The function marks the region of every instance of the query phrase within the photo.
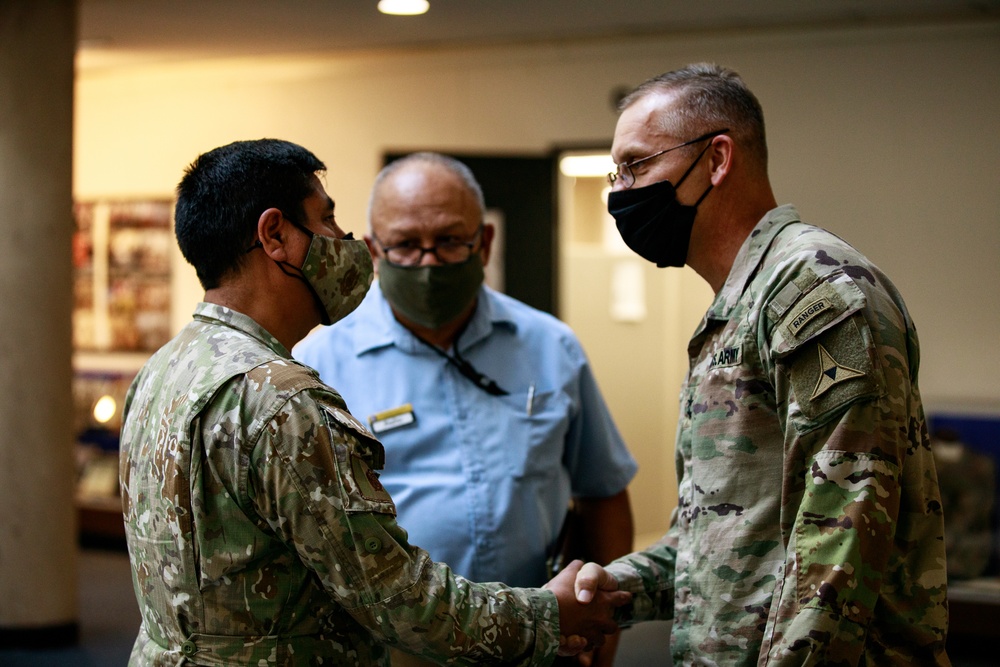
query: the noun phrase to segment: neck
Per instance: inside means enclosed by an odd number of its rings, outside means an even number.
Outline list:
[[[699,216],[704,215],[709,224],[699,226],[697,218],[692,236],[687,263],[710,285],[716,294],[723,288],[738,253],[747,237],[760,220],[771,210],[776,208],[777,204],[769,186],[759,189],[757,198],[748,198],[743,192],[734,197],[720,197],[710,206],[705,206],[713,197],[708,198],[699,209]]]
[[[218,287],[206,291],[203,301],[228,308],[248,316],[280,342],[288,352],[320,322],[314,312],[316,308],[312,301],[294,306],[300,301],[292,299],[272,299],[264,297],[259,293],[251,293],[244,289],[238,283]],[[307,318],[304,314],[313,315]]]

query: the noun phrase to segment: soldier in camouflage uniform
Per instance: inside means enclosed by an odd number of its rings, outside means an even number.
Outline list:
[[[691,265],[713,288],[717,295],[689,344],[689,372],[682,388],[676,452],[680,499],[668,532],[659,543],[613,562],[606,570],[588,563],[577,578],[582,601],[598,586],[590,577],[610,571],[616,584],[636,596],[621,616],[627,624],[649,619],[673,619],[670,647],[675,664],[720,665],[946,665],[946,572],[940,494],[917,384],[919,353],[916,333],[901,296],[886,276],[854,248],[832,234],[802,222],[793,206],[777,206],[767,176],[763,116],[758,102],[736,73],[713,65],[694,65],[649,80],[623,99],[612,152],[618,164],[608,205],[625,242],[637,253],[661,266]]]
[[[346,237],[334,221],[333,205],[316,176],[325,166],[304,148],[280,140],[233,143],[205,154],[192,165],[179,186],[175,228],[181,249],[207,291],[190,324],[148,361],[129,389],[122,432],[121,481],[129,552],[142,623],[129,665],[388,665],[387,644],[441,662],[473,664],[548,664],[555,658],[562,629],[600,644],[604,632],[612,632],[611,609],[628,598],[607,598],[593,616],[573,599],[573,576],[557,578],[543,590],[470,583],[407,542],[405,531],[394,521],[395,505],[374,472],[383,466],[383,446],[348,411],[340,396],[288,352],[316,324],[334,322],[356,308],[372,281],[372,261],[364,242]]]

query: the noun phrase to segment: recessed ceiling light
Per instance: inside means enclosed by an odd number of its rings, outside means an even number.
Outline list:
[[[419,15],[427,12],[429,8],[429,4],[428,0],[379,0],[378,5],[378,10],[383,13],[394,15]]]

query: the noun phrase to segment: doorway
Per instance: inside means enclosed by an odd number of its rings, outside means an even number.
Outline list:
[[[499,251],[499,285],[506,294],[540,310],[556,315],[558,310],[558,269],[557,214],[555,192],[556,156],[458,154],[441,152],[466,164],[474,174],[483,191],[488,221],[498,225],[500,245],[495,244],[495,252]],[[387,153],[384,158],[384,165],[412,153],[412,151]]]

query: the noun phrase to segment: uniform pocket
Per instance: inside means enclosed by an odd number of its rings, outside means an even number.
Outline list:
[[[534,389],[515,392],[501,398],[506,413],[507,427],[507,440],[504,444],[505,458],[508,470],[515,477],[554,477],[561,468],[566,436],[569,428],[571,404],[570,398],[563,391],[543,390]]]

